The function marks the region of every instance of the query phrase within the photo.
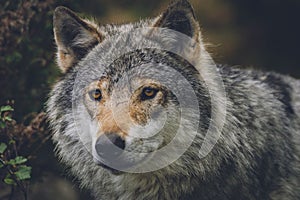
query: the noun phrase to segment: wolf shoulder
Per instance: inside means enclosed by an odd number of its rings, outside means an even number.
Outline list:
[[[296,117],[300,122],[300,80],[288,75],[285,75],[274,72],[267,72],[259,70],[243,67],[239,67],[223,65],[218,65],[218,68],[223,80],[225,88],[227,93],[227,97],[234,102],[237,101],[243,101],[243,99],[253,102],[259,101],[268,104],[275,106],[279,104],[284,107],[284,111],[287,116],[292,116]]]

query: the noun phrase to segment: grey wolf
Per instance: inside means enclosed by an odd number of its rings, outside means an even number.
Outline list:
[[[209,154],[204,157],[199,157],[199,151],[210,123],[219,124],[211,119],[213,114],[219,115],[224,114],[222,109],[213,109],[210,87],[216,94],[218,85],[214,83],[214,79],[204,55],[205,47],[202,40],[202,35],[191,5],[185,0],[177,0],[170,3],[169,7],[158,17],[133,23],[118,25],[98,25],[94,22],[79,17],[72,11],[64,7],[57,7],[54,13],[54,33],[57,46],[57,63],[64,74],[53,88],[47,106],[47,111],[54,134],[53,139],[56,145],[58,155],[80,181],[82,186],[90,189],[96,199],[176,199],[229,200],[252,199],[293,200],[300,199],[300,162],[299,158],[300,118],[300,81],[291,77],[271,72],[265,72],[220,65],[215,66],[223,81],[226,94],[226,112],[225,119],[219,138]],[[131,39],[121,35],[124,32],[147,27],[152,28],[159,27],[179,32],[191,38],[199,44],[191,58],[200,60],[201,75],[192,63],[171,52],[160,50],[154,40],[148,43],[154,48],[142,48],[138,35]],[[177,159],[168,165],[153,171],[137,173],[125,171],[148,161],[147,153],[154,153],[173,141],[180,119],[186,123],[173,151],[180,149],[185,137],[189,138],[192,131],[190,121],[201,116],[197,126],[197,133],[184,153]],[[180,104],[174,90],[183,91],[188,90],[168,70],[175,69],[189,82],[197,100],[197,107]],[[118,57],[106,66],[104,60],[117,54],[120,48],[128,49],[130,45],[141,47]],[[169,45],[177,44],[176,37],[166,34],[162,39]],[[144,137],[155,129],[161,121],[165,122],[156,134]],[[175,81],[174,88],[166,87],[166,83]],[[119,168],[111,167],[111,163],[120,164]],[[130,41],[123,47],[119,41]],[[113,36],[118,36],[111,43],[107,43]],[[153,78],[161,74],[160,79]]]

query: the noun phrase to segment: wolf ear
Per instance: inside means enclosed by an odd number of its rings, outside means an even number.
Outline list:
[[[62,71],[62,72],[66,72],[69,68],[73,66],[81,59],[94,47],[104,39],[104,35],[100,33],[97,26],[91,22],[84,20],[80,18],[73,12],[67,8],[63,7],[57,7],[54,12],[53,23],[55,40],[57,47],[57,58],[58,64]]]
[[[195,17],[195,15],[192,7],[190,3],[186,0],[176,0],[172,2],[164,13],[158,17],[154,24],[154,27],[158,27],[171,29],[182,33],[194,39],[198,40],[199,34],[200,34],[200,30],[199,25]]]

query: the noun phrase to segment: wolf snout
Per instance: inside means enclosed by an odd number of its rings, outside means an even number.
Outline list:
[[[95,145],[95,149],[97,153],[100,158],[108,161],[111,160],[113,160],[122,154],[122,153],[125,148],[125,141],[118,135],[114,133],[108,133],[100,136],[97,140]]]

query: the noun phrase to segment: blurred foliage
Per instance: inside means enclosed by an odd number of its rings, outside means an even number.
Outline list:
[[[28,115],[27,119],[28,123],[23,123],[19,124],[11,117],[13,109],[10,105],[0,106],[0,139],[0,189],[0,199],[27,199],[29,188],[29,181],[37,181],[42,174],[46,169],[53,171],[57,168],[55,165],[53,153],[52,154],[53,148],[49,144],[51,135],[48,129],[46,121],[45,113],[36,114],[32,113],[30,117]],[[33,179],[31,179],[31,174],[34,174]],[[8,191],[10,187],[10,193]]]
[[[0,118],[0,128],[2,127],[0,135],[0,151],[6,144],[7,148],[1,153],[3,157],[11,147],[8,138],[3,137],[4,133],[11,134],[13,140],[24,157],[13,156],[6,159],[17,159],[15,165],[21,160],[29,163],[32,168],[32,179],[36,181],[43,171],[51,171],[56,174],[60,173],[52,153],[53,149],[51,142],[40,138],[48,138],[48,133],[45,128],[44,114],[28,114],[34,112],[40,112],[43,108],[51,87],[60,74],[55,62],[55,47],[52,28],[52,13],[56,6],[63,5],[86,16],[97,18],[100,24],[111,23],[123,23],[138,20],[145,17],[156,17],[168,4],[169,0],[92,0],[88,1],[70,0],[63,1],[45,0],[30,0],[26,1],[18,0],[0,0],[0,85],[1,89],[0,98],[0,105],[11,104],[15,109],[13,117],[16,121],[12,120],[10,115]],[[217,62],[233,65],[238,65],[254,67],[276,71],[300,78],[300,62],[299,58],[300,34],[299,20],[300,16],[300,0],[287,0],[283,1],[277,0],[190,0],[193,6],[200,23],[204,38],[208,45],[210,51]],[[15,128],[7,129],[6,123],[13,123]],[[19,168],[13,169],[16,173]],[[6,166],[10,160],[6,160]]]
[[[6,106],[0,106],[0,132],[2,137],[3,137],[0,143],[0,178],[3,182],[0,185],[6,184],[6,185],[11,187],[11,191],[8,198],[12,199],[16,197],[15,193],[15,188],[19,189],[23,196],[25,200],[28,198],[27,191],[27,187],[28,185],[26,181],[31,178],[31,167],[27,165],[28,159],[22,156],[19,156],[16,142],[11,131],[8,131],[9,127],[8,126],[12,124],[13,119],[11,117],[11,112],[15,109],[8,105]]]
[[[16,102],[15,107],[15,116],[17,120],[21,120],[25,115],[31,112],[40,110],[46,99],[49,88],[49,84],[53,82],[59,72],[54,65],[53,58],[54,60],[53,51],[54,48],[52,36],[51,14],[53,9],[53,0],[41,1],[35,0],[27,1],[13,0],[1,2],[0,15],[0,22],[1,26],[0,31],[0,61],[0,74],[1,78],[0,82],[1,90],[0,103],[3,104],[8,100],[13,100]]]

